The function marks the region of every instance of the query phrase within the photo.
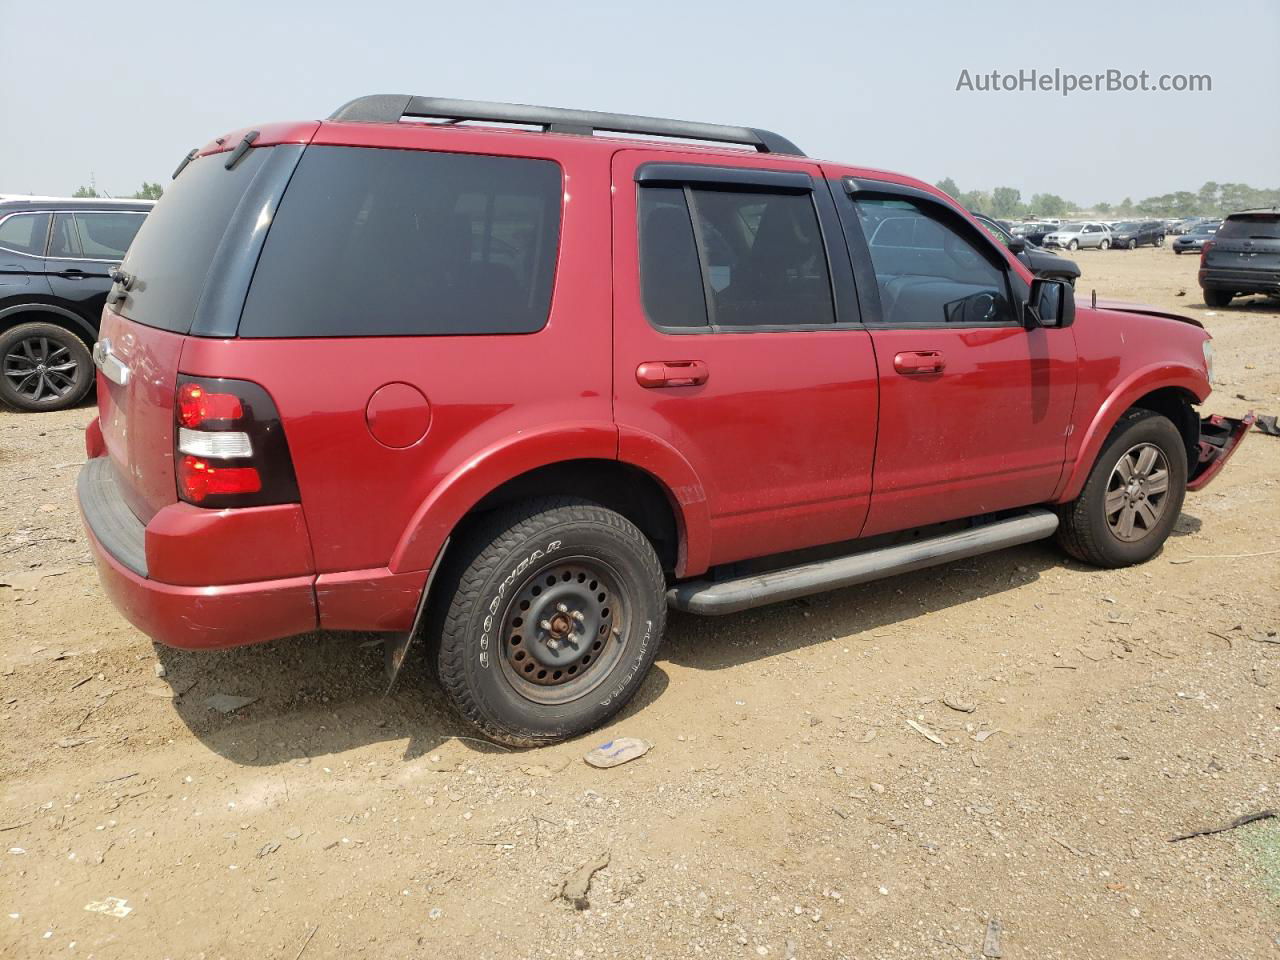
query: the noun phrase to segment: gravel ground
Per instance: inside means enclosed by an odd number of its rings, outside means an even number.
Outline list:
[[[1169,837],[1280,805],[1280,599],[1280,441],[1255,432],[1219,481],[1187,502],[1173,539],[1153,562],[1123,571],[1092,571],[1042,544],[714,621],[674,615],[667,643],[638,700],[609,728],[579,742],[517,753],[472,740],[419,669],[384,699],[380,652],[364,635],[310,636],[218,654],[157,649],[102,598],[71,495],[91,407],[41,416],[0,416],[0,832],[0,955],[16,957],[445,957],[974,958],[987,952],[1007,958],[1274,957],[1280,942],[1280,819],[1171,844]],[[1274,303],[1204,309],[1195,282],[1196,259],[1161,250],[1081,252],[1081,291],[1179,308],[1202,319],[1218,339],[1218,382],[1209,410],[1280,412],[1280,363]],[[582,754],[611,735],[638,735],[656,744],[645,757],[609,771],[585,766]],[[580,910],[559,894],[583,865],[596,867]],[[256,698],[226,715],[206,706],[215,693]]]

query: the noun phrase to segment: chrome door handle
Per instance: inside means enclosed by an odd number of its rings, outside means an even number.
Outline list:
[[[94,344],[92,355],[95,366],[110,380],[121,386],[127,386],[131,377],[131,369],[113,353],[109,339],[101,339]]]

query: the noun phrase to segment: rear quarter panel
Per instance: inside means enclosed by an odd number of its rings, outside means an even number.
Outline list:
[[[549,323],[537,333],[505,336],[423,336],[314,339],[188,339],[182,358],[183,373],[242,378],[259,383],[272,395],[284,423],[319,574],[392,567],[394,573],[429,568],[445,537],[433,528],[418,533],[426,518],[425,503],[458,481],[466,492],[455,496],[462,512],[485,494],[492,476],[482,468],[500,446],[523,446],[538,453],[509,458],[528,467],[580,457],[616,456],[616,428],[612,425],[609,205],[608,153],[522,136],[515,148],[511,134],[471,132],[411,125],[323,124],[313,143],[414,148],[549,158],[561,164],[565,202]],[[397,382],[415,385],[428,399],[432,418],[424,438],[410,446],[393,450],[374,439],[365,420],[368,400],[381,386]],[[536,441],[558,427],[565,427],[554,443]]]

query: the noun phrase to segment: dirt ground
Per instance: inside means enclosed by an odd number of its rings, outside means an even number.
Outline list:
[[[637,702],[597,736],[546,749],[515,753],[472,740],[419,669],[388,699],[382,697],[381,652],[364,636],[307,636],[235,652],[192,654],[157,648],[116,614],[99,589],[72,500],[90,406],[57,415],[0,415],[0,583],[0,622],[0,954],[6,957],[211,958],[980,957],[991,923],[1003,958],[1275,957],[1280,947],[1280,819],[1171,844],[1172,836],[1280,805],[1280,643],[1266,639],[1280,624],[1280,441],[1255,432],[1219,481],[1189,500],[1165,552],[1142,567],[1103,573],[1065,559],[1050,542],[715,621],[674,615],[665,647]],[[1260,303],[1210,311],[1200,301],[1194,258],[1161,250],[1080,252],[1081,292],[1176,307],[1200,318],[1216,336],[1219,380],[1208,410],[1280,412],[1280,311]],[[585,750],[617,734],[644,737],[656,744],[647,757],[605,772],[583,764]],[[574,870],[605,859],[580,911],[556,895]],[[205,704],[215,693],[257,698],[227,715]]]

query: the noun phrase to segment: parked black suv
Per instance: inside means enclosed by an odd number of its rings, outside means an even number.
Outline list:
[[[1111,229],[1113,249],[1134,249],[1141,245],[1164,246],[1166,231],[1163,221],[1148,220],[1150,221],[1129,221],[1118,224]]]
[[[1037,277],[1066,280],[1073,285],[1082,273],[1079,266],[1072,260],[1044,249],[1024,237],[1014,236],[1001,226],[1002,221],[997,221],[983,214],[972,212],[975,219],[999,242],[1003,244]]]
[[[111,284],[110,271],[122,258],[154,202],[82,199],[0,199],[0,401],[21,410],[34,411],[63,409],[81,401],[94,382],[91,348],[97,337],[98,324]]]
[[[1225,219],[1214,237],[1203,244],[1198,276],[1205,303],[1217,307],[1227,306],[1234,296],[1257,293],[1280,299],[1280,207],[1235,212]]]

